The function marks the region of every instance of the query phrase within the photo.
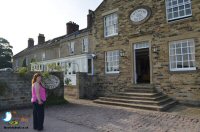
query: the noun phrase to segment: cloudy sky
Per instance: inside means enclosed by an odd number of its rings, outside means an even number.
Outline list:
[[[45,34],[45,39],[48,40],[66,34],[66,23],[70,21],[74,21],[76,23],[80,25],[80,29],[87,27],[87,16],[89,8],[94,11],[103,0],[0,0],[0,36],[8,40],[13,47],[13,51],[14,55],[27,47],[28,38],[33,38],[36,45],[38,40],[37,38],[39,33]]]

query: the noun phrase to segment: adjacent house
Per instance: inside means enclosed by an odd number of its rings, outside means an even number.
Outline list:
[[[59,70],[64,71],[64,77],[65,83],[68,79],[72,85],[76,85],[76,72],[86,72],[90,75],[92,75],[94,71],[93,70],[93,58],[95,57],[93,53],[94,49],[94,45],[93,40],[91,33],[92,33],[90,28],[92,19],[91,18],[93,14],[89,11],[88,18],[88,27],[84,29],[79,30],[79,25],[73,22],[68,22],[66,25],[66,35],[52,39],[52,40],[45,41],[45,37],[44,34],[39,34],[38,39],[38,44],[34,46],[34,40],[31,38],[29,38],[28,43],[28,47],[19,53],[14,56],[13,69],[17,69],[20,67],[27,67],[32,71],[57,71]]]

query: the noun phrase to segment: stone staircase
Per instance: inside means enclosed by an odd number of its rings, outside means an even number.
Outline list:
[[[123,92],[118,92],[106,97],[101,97],[98,99],[94,100],[95,103],[105,104],[110,105],[114,105],[128,107],[143,109],[150,110],[161,111],[165,111],[169,109],[174,106],[177,102],[173,100],[167,96],[160,92],[157,92],[153,85],[136,85],[131,89],[127,89]]]

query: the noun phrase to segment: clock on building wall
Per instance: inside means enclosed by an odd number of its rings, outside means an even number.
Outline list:
[[[148,20],[151,14],[151,9],[149,7],[145,6],[141,6],[137,7],[131,12],[130,17],[131,21],[135,24],[140,24]]]

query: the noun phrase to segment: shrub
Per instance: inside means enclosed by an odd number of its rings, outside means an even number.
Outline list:
[[[28,68],[26,67],[20,67],[17,72],[18,72],[21,77],[24,77],[28,71]]]
[[[50,76],[49,72],[46,71],[42,73],[42,77],[45,79],[49,77]]]
[[[65,84],[68,85],[70,85],[71,79],[67,78],[65,80]]]

